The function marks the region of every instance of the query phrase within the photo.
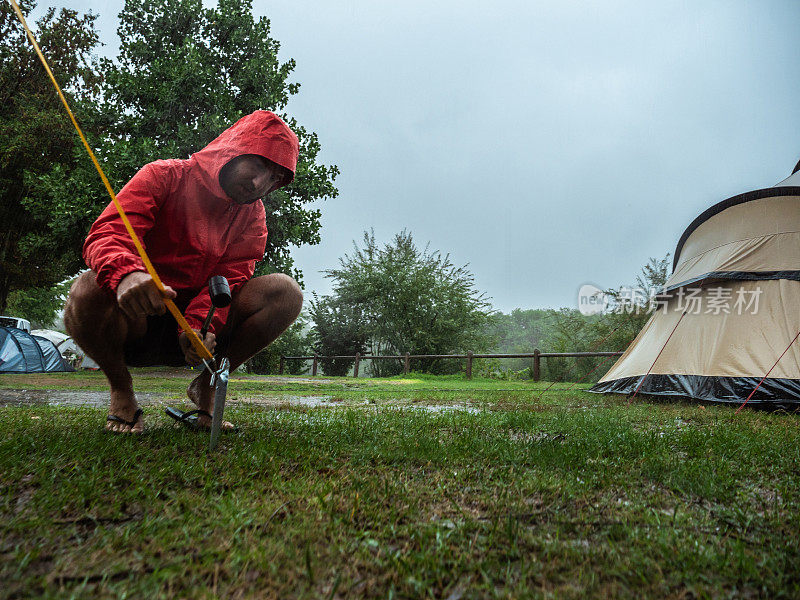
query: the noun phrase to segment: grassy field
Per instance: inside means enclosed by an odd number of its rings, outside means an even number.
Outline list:
[[[184,372],[138,371],[136,388],[148,393],[146,434],[137,438],[103,433],[104,408],[79,402],[103,403],[105,384],[100,374],[0,376],[0,423],[1,597],[386,598],[668,597],[800,597],[800,435],[797,416],[684,403],[660,403],[594,395],[560,384],[542,396],[546,384],[415,377],[377,380],[236,377],[230,384],[228,416],[240,426],[213,454],[206,451],[207,435],[177,428],[161,412],[161,404],[177,405],[190,376]],[[22,405],[13,405],[21,389],[29,390]]]

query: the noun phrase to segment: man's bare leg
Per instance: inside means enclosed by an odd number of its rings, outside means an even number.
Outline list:
[[[303,298],[299,285],[291,278],[282,274],[272,274],[254,278],[244,284],[233,300],[227,321],[223,330],[217,336],[218,344],[223,347],[228,346],[225,354],[230,360],[230,367],[232,371],[246,360],[270,344],[294,322],[301,311]],[[205,369],[190,385],[187,391],[189,398],[201,409],[212,413],[214,389],[209,386],[210,374]],[[210,426],[210,418],[199,415],[198,423],[202,426]]]
[[[126,342],[143,336],[146,330],[146,317],[133,321],[122,312],[115,301],[99,288],[96,282],[96,273],[89,271],[81,275],[72,286],[65,310],[64,321],[67,331],[82,349],[95,361],[106,376],[111,387],[109,414],[128,421],[132,420],[138,408],[133,391],[131,375],[125,364],[123,347]],[[141,415],[133,426],[108,421],[105,428],[111,431],[125,433],[142,433],[144,425]]]

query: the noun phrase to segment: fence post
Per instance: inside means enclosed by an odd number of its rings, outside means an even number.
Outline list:
[[[282,375],[283,375],[284,371],[284,356],[281,356],[280,358],[279,369],[279,374]]]
[[[533,381],[540,381],[540,364],[541,362],[540,351],[537,349],[534,350],[533,365]]]
[[[473,357],[473,353],[472,351],[468,351],[467,355],[466,374],[467,379],[472,379],[472,369]]]
[[[356,378],[358,377],[360,358],[360,353],[357,352],[355,355],[354,373],[354,377]]]
[[[312,376],[316,376],[317,375],[318,361],[317,353],[315,351],[312,364]]]
[[[404,374],[408,374],[410,370],[410,356],[408,352],[405,353],[404,366]]]

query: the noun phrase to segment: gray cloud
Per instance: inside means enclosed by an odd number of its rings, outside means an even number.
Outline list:
[[[419,242],[450,253],[456,263],[470,263],[477,282],[503,311],[516,307],[573,306],[578,286],[588,280],[606,287],[631,282],[646,258],[670,253],[685,226],[706,207],[735,193],[772,185],[786,176],[800,155],[800,115],[797,110],[800,4],[793,2],[437,2],[254,2],[254,13],[269,16],[284,59],[295,58],[301,90],[288,107],[301,123],[320,134],[323,161],[340,166],[339,198],[323,203],[323,243],[295,251],[309,289],[326,293],[328,284],[317,272],[333,265],[370,226],[383,241],[407,227]],[[118,2],[100,3],[70,3],[80,10],[96,5],[104,40],[113,54]]]

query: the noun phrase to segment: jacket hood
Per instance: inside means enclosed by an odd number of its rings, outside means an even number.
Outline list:
[[[285,122],[272,112],[259,110],[240,119],[201,150],[193,154],[189,160],[197,167],[204,184],[214,195],[231,201],[219,183],[219,173],[223,166],[236,157],[247,154],[259,155],[291,171],[290,178],[278,185],[275,189],[289,183],[294,179],[299,151],[298,139]]]

